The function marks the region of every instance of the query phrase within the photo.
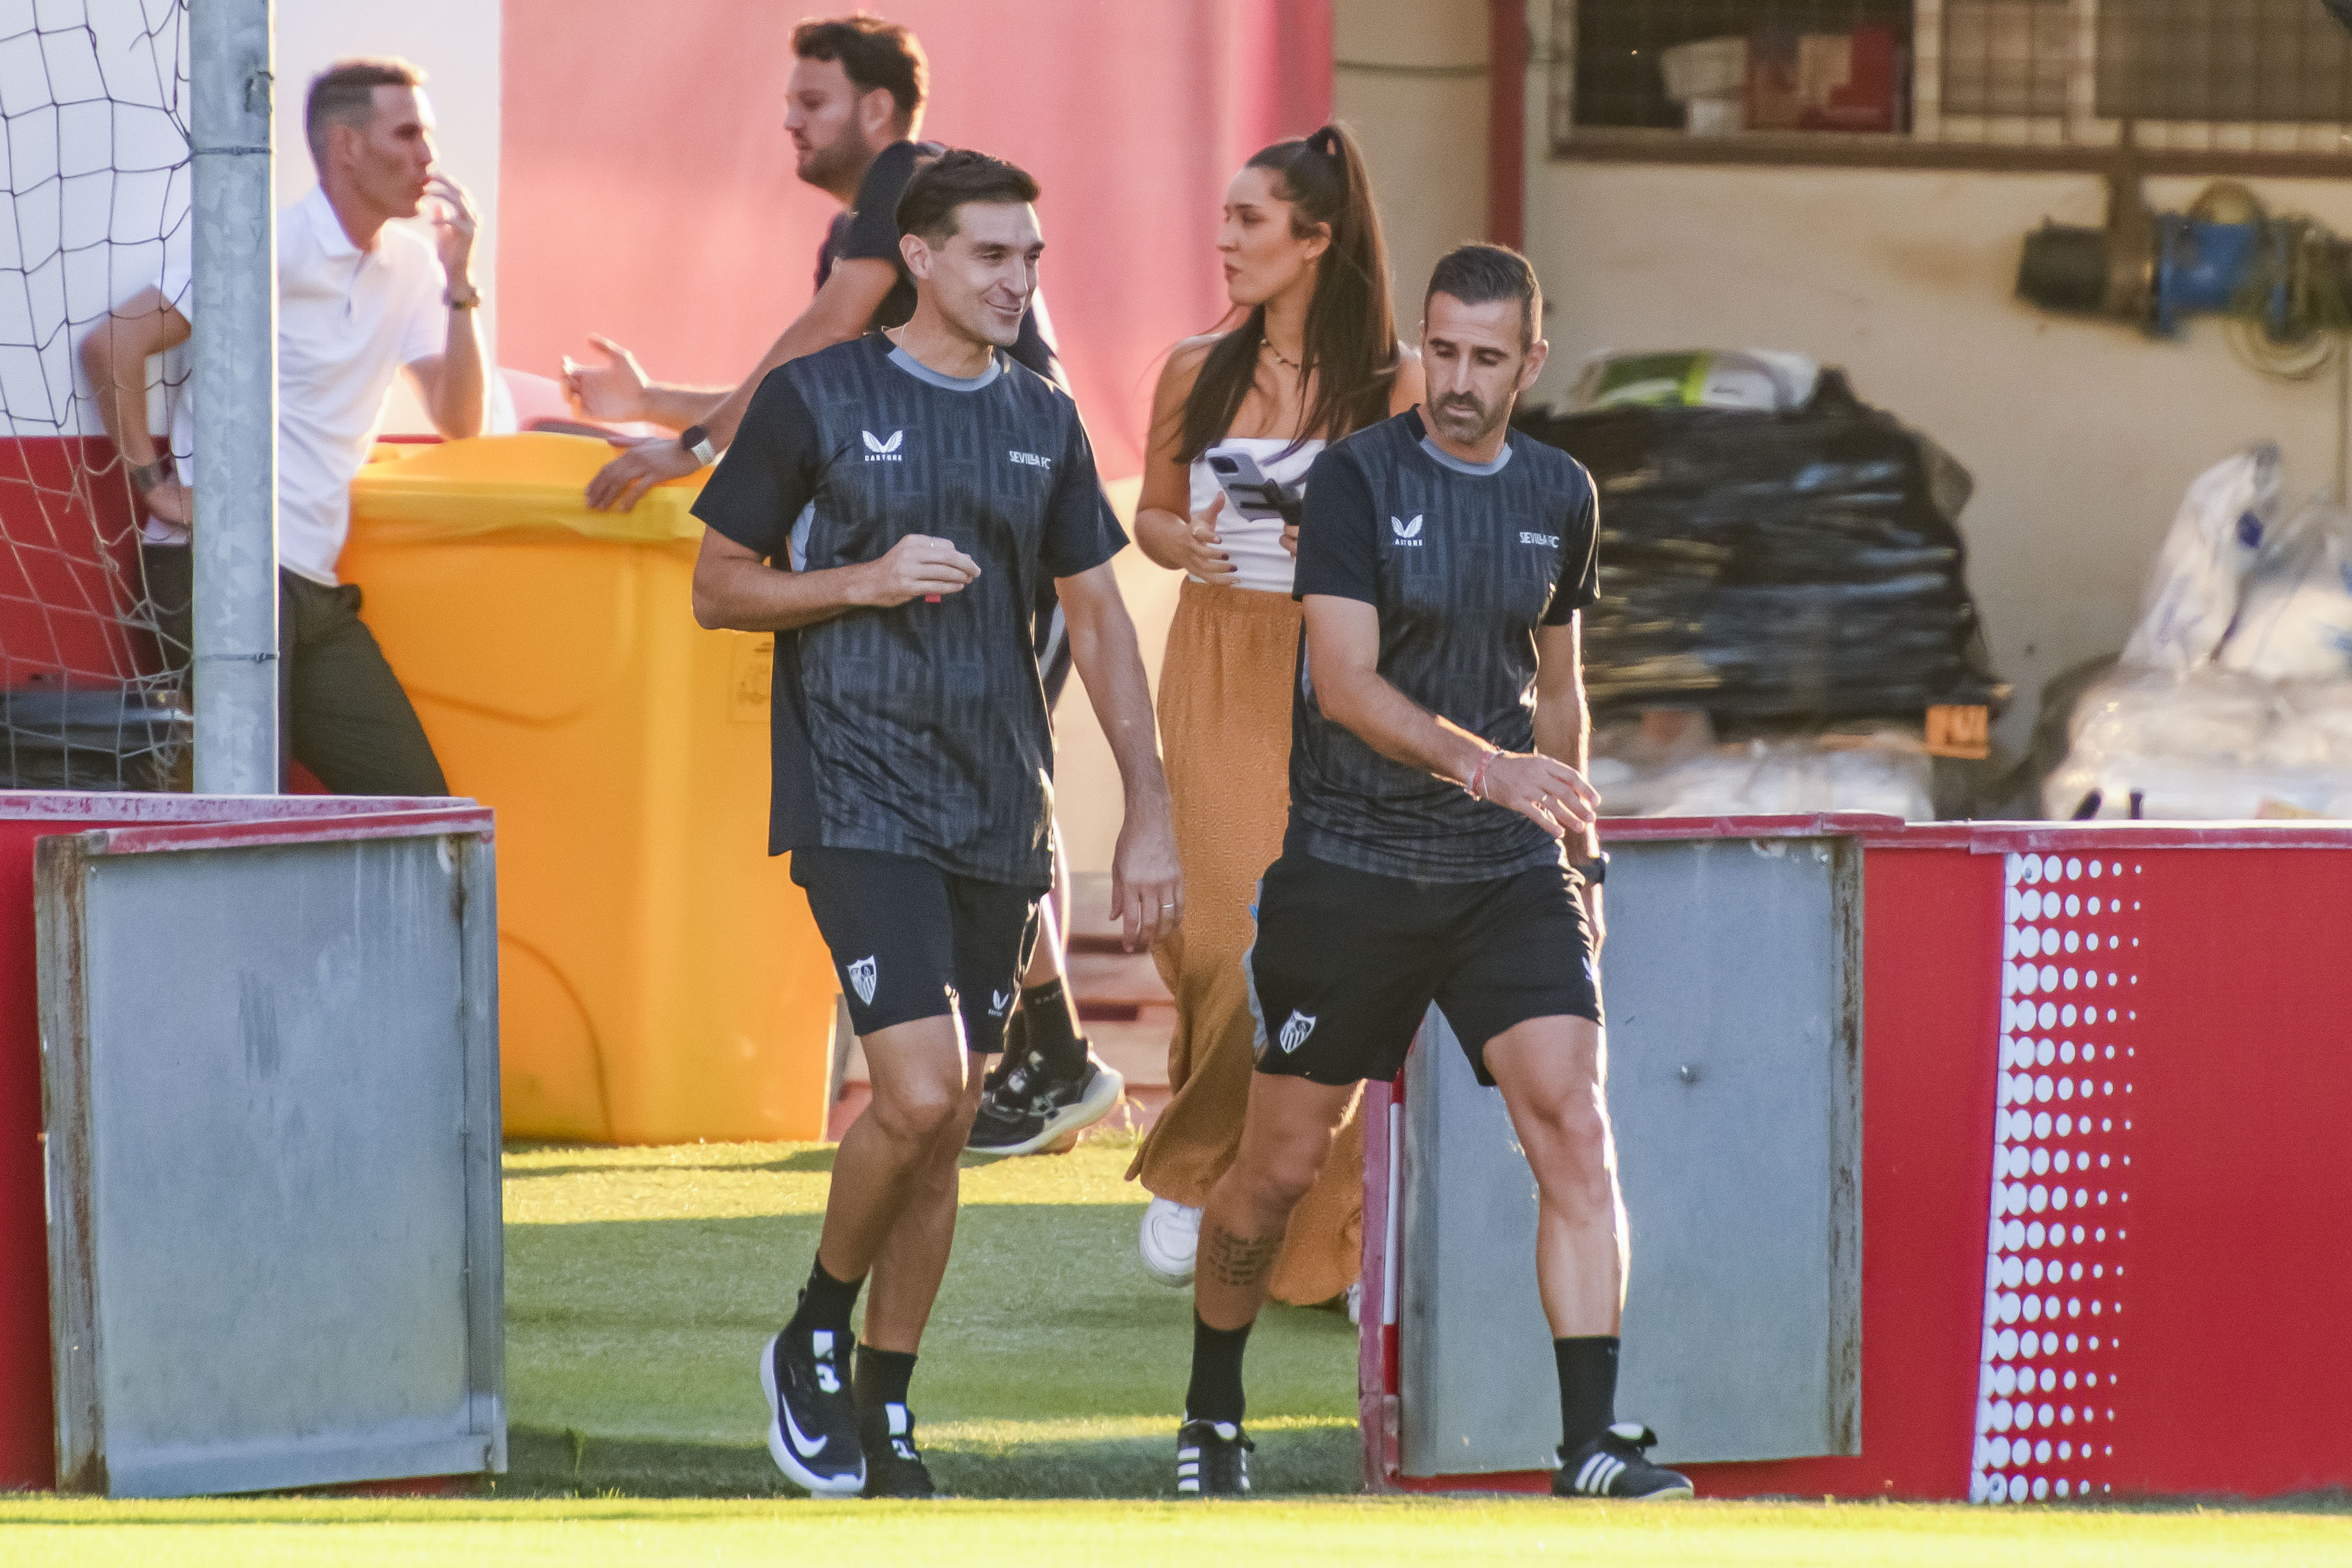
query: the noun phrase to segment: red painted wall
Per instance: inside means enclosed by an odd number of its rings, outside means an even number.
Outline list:
[[[546,375],[593,329],[625,342],[659,378],[725,384],[742,375],[812,293],[814,250],[834,209],[830,197],[796,183],[782,123],[791,30],[801,10],[686,0],[649,15],[616,0],[509,0],[505,14],[499,289],[501,362]],[[1268,141],[1307,132],[1329,115],[1329,0],[1205,0],[1149,6],[1113,0],[908,0],[884,9],[921,36],[933,74],[924,136],[986,150],[1028,167],[1045,187],[1039,208],[1050,251],[1042,275],[1062,349],[1108,476],[1137,472],[1156,361],[1175,340],[1215,323],[1225,305],[1212,246],[1223,185],[1242,161]]]
[[[0,691],[43,685],[112,685],[155,667],[152,639],[121,624],[142,583],[129,490],[110,444],[99,437],[26,437],[0,439]]]

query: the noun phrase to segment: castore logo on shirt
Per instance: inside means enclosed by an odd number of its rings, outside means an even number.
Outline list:
[[[1394,539],[1398,544],[1419,547],[1422,542],[1419,537],[1423,529],[1423,517],[1418,514],[1408,522],[1401,520],[1391,516],[1391,520]]]
[[[867,452],[866,462],[892,462],[902,461],[899,450],[905,432],[901,430],[891,433],[887,440],[879,439],[870,432],[860,431]]]

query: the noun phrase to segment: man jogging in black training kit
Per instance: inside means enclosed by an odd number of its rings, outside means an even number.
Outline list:
[[[1086,431],[1069,397],[1005,356],[1034,287],[1040,244],[1028,174],[979,152],[951,152],[915,174],[898,209],[919,303],[908,324],[794,360],[768,375],[693,510],[709,525],[694,581],[695,615],[704,626],[776,632],[772,852],[787,852],[832,954],[872,1073],[874,1101],[839,1145],[816,1259],[793,1319],[761,1355],[772,1454],[785,1475],[814,1493],[931,1496],[906,1401],[916,1353],[953,1242],[959,1161],[982,1085],[966,1057],[998,1051],[1050,872],[1052,738],[1028,626],[1039,580],[1056,580],[1073,653],[1127,786],[1127,814],[1114,860],[1114,909],[1130,946],[1147,945],[1181,915],[1173,838],[1143,664],[1108,561],[1127,540],[1100,495]],[[847,1361],[853,1304],[870,1271],[874,1281],[853,1378]]]
[[[1499,1087],[1540,1189],[1536,1273],[1555,1343],[1564,1432],[1555,1493],[1629,1498],[1690,1497],[1687,1479],[1647,1462],[1648,1429],[1615,1422],[1613,1401],[1628,1242],[1604,1094],[1605,1051],[1594,958],[1602,930],[1595,794],[1583,777],[1589,728],[1580,670],[1579,610],[1597,598],[1597,503],[1589,476],[1570,456],[1508,431],[1510,408],[1544,365],[1538,286],[1524,257],[1497,246],[1464,246],[1439,262],[1427,294],[1423,341],[1428,417],[1411,410],[1331,445],[1309,470],[1294,591],[1306,603],[1291,756],[1291,812],[1283,854],[1263,877],[1248,969],[1260,1053],[1236,1161],[1209,1196],[1195,1273],[1195,1344],[1177,1480],[1185,1495],[1247,1491],[1242,1357],[1292,1209],[1315,1179],[1360,1080],[1395,1076],[1433,999],[1444,1012],[1482,1083]]]
[[[938,143],[917,141],[929,90],[928,58],[907,26],[862,14],[802,22],[793,28],[784,128],[793,144],[797,177],[842,202],[817,255],[814,296],[737,388],[651,382],[629,350],[605,338],[591,338],[603,364],[563,363],[563,385],[580,412],[602,420],[652,422],[682,434],[634,445],[601,470],[587,489],[591,507],[628,508],[654,482],[694,473],[732,440],[754,391],[775,366],[875,329],[902,327],[915,309],[915,288],[899,253],[898,203],[919,163],[945,151]],[[1040,936],[1006,1034],[1006,1051],[976,1117],[971,1145],[975,1153],[1005,1155],[1042,1151],[1107,1115],[1122,1099],[1124,1078],[1090,1053],[1061,972],[1068,895],[1057,848],[1058,898],[1044,906]],[[1041,583],[1032,629],[1049,712],[1056,706],[1071,667],[1066,622],[1049,580]],[[1041,293],[1033,295],[1008,354],[1014,361],[1067,390]]]

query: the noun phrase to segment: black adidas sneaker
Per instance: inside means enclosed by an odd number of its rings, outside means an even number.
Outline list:
[[[1236,1424],[1197,1419],[1185,1421],[1178,1435],[1177,1491],[1183,1497],[1243,1495],[1249,1493],[1248,1456],[1255,1447]]]
[[[1696,1495],[1691,1481],[1680,1473],[1650,1463],[1644,1452],[1658,1441],[1654,1432],[1637,1423],[1619,1423],[1574,1450],[1560,1449],[1561,1468],[1553,1474],[1551,1490],[1555,1496],[1604,1498],[1635,1500],[1689,1500]]]
[[[786,1477],[815,1496],[857,1495],[866,1481],[866,1467],[860,1446],[856,1415],[839,1352],[844,1340],[826,1329],[797,1334],[788,1330],[772,1337],[761,1354],[759,1373],[772,1415],[766,1439],[772,1459]]]
[[[859,1434],[865,1458],[866,1477],[862,1496],[870,1499],[931,1499],[940,1494],[914,1441],[911,1412],[904,1403],[887,1402],[859,1410]]]
[[[1099,1121],[1118,1105],[1124,1091],[1124,1077],[1089,1054],[1075,1078],[1060,1079],[1051,1075],[1040,1052],[1029,1051],[1016,1061],[1008,1051],[1006,1060],[1013,1064],[986,1084],[967,1144],[968,1152],[995,1159],[1037,1153]]]

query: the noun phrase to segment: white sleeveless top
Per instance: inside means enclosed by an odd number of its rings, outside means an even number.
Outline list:
[[[1238,515],[1229,504],[1219,510],[1213,525],[1222,541],[1221,547],[1236,570],[1220,585],[1252,591],[1291,594],[1296,563],[1281,541],[1282,524],[1279,519],[1255,521]],[[1292,488],[1300,486],[1309,466],[1327,443],[1312,438],[1297,444],[1294,452],[1288,437],[1227,437],[1213,445],[1247,451],[1266,478]],[[1220,488],[1204,458],[1197,458],[1189,465],[1191,516],[1198,521],[1219,497]]]

